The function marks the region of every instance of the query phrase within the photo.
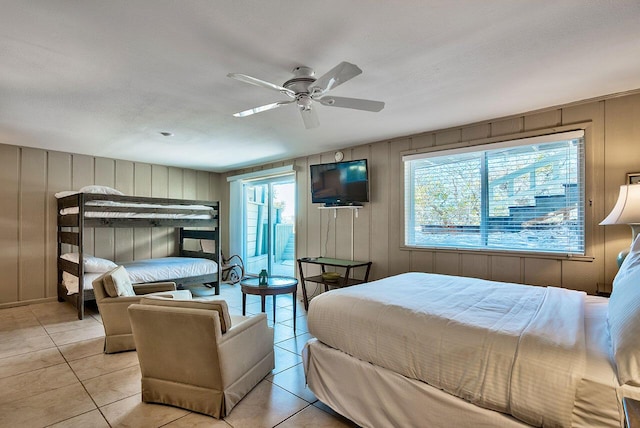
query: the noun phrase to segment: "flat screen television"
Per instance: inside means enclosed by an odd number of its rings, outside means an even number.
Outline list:
[[[323,203],[327,206],[360,205],[364,202],[369,202],[367,159],[356,160],[331,163],[310,165],[310,171],[312,203]]]

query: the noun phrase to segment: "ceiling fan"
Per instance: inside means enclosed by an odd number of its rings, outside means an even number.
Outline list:
[[[361,69],[355,65],[348,62],[342,62],[316,80],[314,70],[305,66],[296,67],[293,71],[294,77],[280,85],[275,84],[243,74],[229,73],[228,77],[247,83],[277,91],[291,98],[290,100],[276,102],[235,113],[234,117],[243,117],[270,110],[289,104],[296,104],[301,112],[304,124],[307,129],[318,127],[319,123],[318,117],[312,105],[314,101],[326,106],[347,108],[374,112],[378,112],[384,108],[384,102],[353,98],[331,96],[326,93],[343,83],[362,73]]]

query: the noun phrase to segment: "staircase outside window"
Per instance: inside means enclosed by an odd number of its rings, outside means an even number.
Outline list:
[[[519,140],[459,150],[435,152],[405,157],[405,244],[409,246],[445,248],[491,249],[576,254],[584,254],[584,144],[583,131],[543,136],[542,141]]]

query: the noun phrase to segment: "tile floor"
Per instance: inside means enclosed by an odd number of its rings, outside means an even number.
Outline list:
[[[297,302],[297,332],[293,333],[293,299],[289,296],[277,296],[277,323],[273,323],[270,296],[267,301],[269,324],[275,328],[275,369],[248,394],[223,421],[174,407],[141,403],[139,366],[135,351],[108,355],[102,353],[104,331],[97,310],[89,308],[84,320],[77,320],[75,308],[68,303],[51,302],[0,310],[0,427],[248,427],[356,427],[353,423],[337,414],[320,402],[305,385],[300,351],[310,335],[307,330],[306,313],[301,302]],[[223,284],[220,296],[226,300],[232,313],[241,314],[242,297],[239,286]],[[259,296],[247,296],[247,313],[260,312]]]

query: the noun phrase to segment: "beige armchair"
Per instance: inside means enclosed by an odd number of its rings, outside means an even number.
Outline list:
[[[166,404],[220,418],[228,415],[237,403],[274,368],[273,328],[268,327],[265,313],[249,317],[239,316],[229,316],[225,300],[210,301],[203,299],[175,300],[154,296],[141,299],[141,303],[129,306],[129,313],[142,375],[142,401]]]
[[[146,295],[150,293],[168,293],[168,297],[183,298],[189,298],[192,294],[187,290],[176,290],[176,284],[172,282],[167,282],[131,285],[131,295],[117,295],[117,291],[112,290],[106,291],[110,287],[107,283],[112,282],[111,277],[116,270],[120,273],[124,268],[120,267],[102,275],[93,281],[94,294],[105,332],[104,353],[112,353],[132,350],[136,349],[131,329],[127,309],[131,304],[139,302],[142,295]]]

